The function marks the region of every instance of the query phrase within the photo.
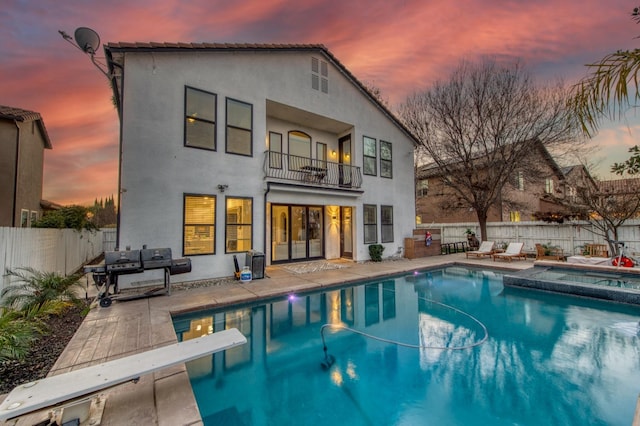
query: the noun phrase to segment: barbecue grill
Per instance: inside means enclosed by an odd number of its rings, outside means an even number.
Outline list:
[[[126,250],[105,252],[104,264],[96,265],[87,265],[84,269],[84,273],[92,273],[94,282],[99,289],[100,306],[107,307],[111,305],[113,299],[126,300],[162,294],[171,295],[170,275],[174,275],[191,272],[191,262],[189,258],[172,259],[171,248],[155,248],[149,249],[145,247],[140,250]],[[126,296],[119,294],[118,279],[119,275],[142,273],[146,270],[157,270],[164,269],[164,282],[162,287],[157,287],[140,294]],[[113,291],[109,290],[113,285]]]

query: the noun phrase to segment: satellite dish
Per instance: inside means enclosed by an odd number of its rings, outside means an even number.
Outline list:
[[[77,44],[84,52],[92,55],[95,54],[100,44],[100,38],[98,34],[93,30],[89,28],[85,27],[80,27],[75,30],[74,37]]]

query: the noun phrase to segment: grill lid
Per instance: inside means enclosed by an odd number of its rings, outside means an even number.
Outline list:
[[[126,250],[124,251],[114,251],[105,253],[105,266],[107,271],[134,271],[142,269],[140,253],[140,250]]]
[[[144,269],[156,269],[168,267],[171,267],[172,261],[172,256],[170,248],[154,248],[150,249],[141,249],[141,259],[142,265]]]

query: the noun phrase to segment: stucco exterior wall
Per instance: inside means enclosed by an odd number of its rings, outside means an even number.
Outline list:
[[[329,63],[329,93],[311,89],[311,56],[326,60],[319,52],[192,52],[126,53],[122,103],[123,109],[120,220],[120,248],[139,248],[144,244],[150,247],[170,247],[175,257],[182,256],[183,224],[183,197],[185,193],[216,195],[216,255],[192,256],[193,273],[175,276],[176,281],[232,275],[233,269],[232,254],[224,254],[225,197],[253,197],[253,248],[260,251],[269,251],[265,238],[268,204],[275,202],[329,206],[354,206],[354,260],[368,260],[368,247],[363,243],[362,204],[381,205],[392,205],[394,216],[394,242],[385,244],[385,256],[395,253],[414,227],[413,142],[371,101],[335,67]],[[263,153],[267,148],[268,131],[283,133],[283,146],[286,154],[286,135],[289,130],[303,130],[311,136],[314,149],[316,141],[327,143],[328,152],[338,148],[338,137],[351,133],[352,145],[352,165],[362,166],[362,135],[391,142],[393,146],[393,179],[377,176],[364,176],[360,193],[304,188],[282,189],[266,183],[263,168]],[[210,151],[183,146],[185,85],[217,94],[217,151]],[[227,97],[251,104],[253,108],[253,153],[251,157],[225,153],[225,101]],[[316,129],[313,123],[270,117],[266,101],[272,101],[316,114],[347,125],[343,131]],[[334,241],[326,238],[325,257],[332,258],[340,256]],[[329,215],[325,216],[325,237],[331,236]],[[218,184],[228,186],[224,193],[217,189]]]

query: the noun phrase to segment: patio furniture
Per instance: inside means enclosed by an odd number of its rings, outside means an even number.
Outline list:
[[[609,257],[607,244],[585,244],[585,255],[589,257]]]
[[[494,248],[495,242],[491,241],[483,241],[477,250],[469,251],[466,252],[466,257],[473,256],[478,257],[491,256],[494,252]]]
[[[514,259],[521,259],[526,260],[526,254],[522,252],[523,247],[525,243],[518,242],[520,243],[513,242],[508,244],[507,248],[504,252],[500,253],[496,253],[492,254],[493,260],[500,259],[511,261]]]
[[[541,244],[535,244],[536,250],[536,260],[550,260],[563,261],[564,257],[563,250],[560,248],[554,247],[550,248],[546,248]]]

